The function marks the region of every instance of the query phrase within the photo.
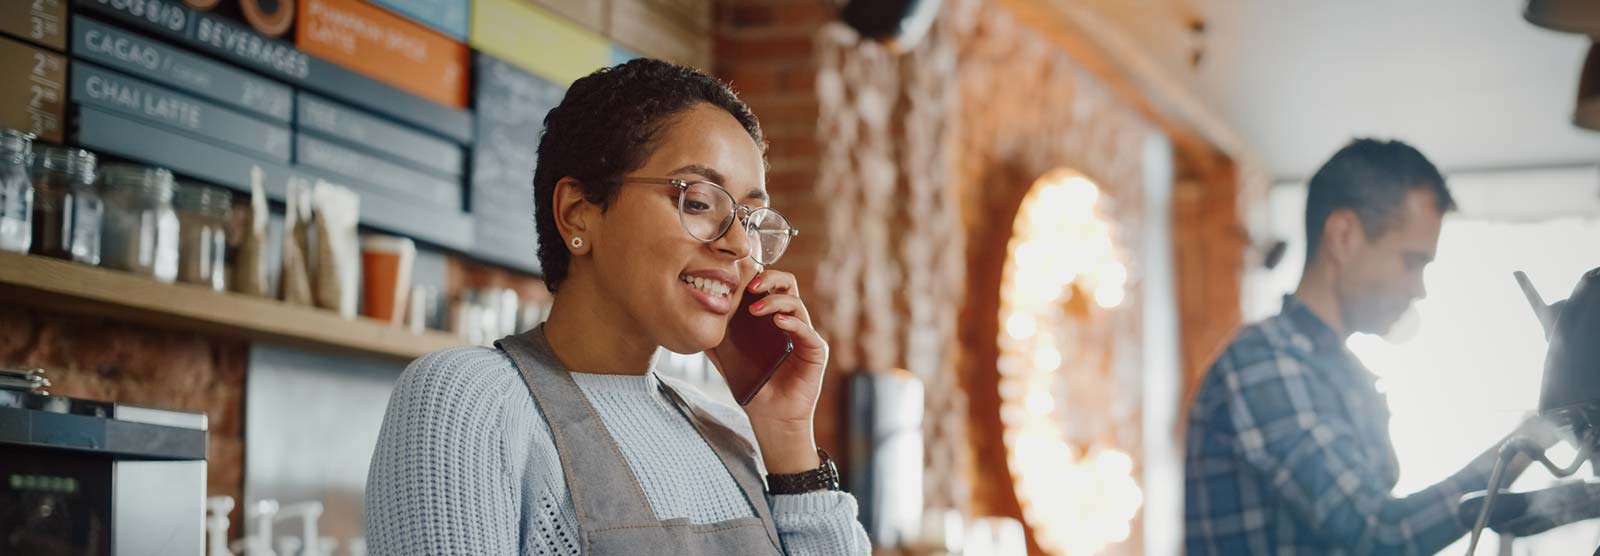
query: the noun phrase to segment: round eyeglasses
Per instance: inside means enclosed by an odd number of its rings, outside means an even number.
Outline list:
[[[708,181],[694,181],[670,178],[624,177],[622,183],[635,183],[669,185],[679,189],[678,206],[680,224],[691,237],[704,243],[710,243],[725,237],[736,217],[742,222],[744,231],[750,243],[751,258],[765,267],[774,264],[784,253],[793,237],[799,233],[780,212],[767,207],[753,207],[737,204],[733,195],[719,185]]]

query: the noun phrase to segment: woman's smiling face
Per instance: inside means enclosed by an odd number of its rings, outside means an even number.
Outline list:
[[[619,304],[622,313],[658,345],[682,354],[707,350],[721,343],[731,314],[737,309],[746,287],[759,271],[750,256],[750,243],[741,225],[732,225],[723,237],[707,244],[689,235],[680,223],[678,204],[680,189],[672,185],[624,181],[609,207],[600,213],[587,234],[593,277],[603,295]],[[763,152],[747,130],[728,112],[704,102],[669,117],[655,139],[653,149],[641,165],[625,176],[714,182],[732,194],[736,203],[752,207],[767,206]]]

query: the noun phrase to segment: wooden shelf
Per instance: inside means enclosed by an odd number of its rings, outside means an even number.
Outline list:
[[[233,293],[219,293],[197,285],[167,284],[138,275],[47,258],[0,252],[0,304],[32,306],[242,338],[251,341],[265,341],[408,360],[436,350],[465,343],[458,336],[430,330],[419,335],[364,316],[348,321],[330,311],[307,306],[291,305],[275,300]]]

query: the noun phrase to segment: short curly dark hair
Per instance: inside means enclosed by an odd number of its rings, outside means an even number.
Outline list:
[[[547,288],[554,293],[568,275],[570,256],[555,225],[553,194],[557,181],[570,176],[580,182],[586,199],[606,209],[615,197],[621,176],[640,167],[653,149],[656,138],[672,117],[703,102],[731,113],[765,154],[766,143],[755,115],[727,84],[701,71],[659,60],[641,58],[597,71],[574,82],[558,105],[546,115],[533,178],[538,255]]]

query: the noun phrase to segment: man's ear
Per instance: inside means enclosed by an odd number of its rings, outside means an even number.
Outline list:
[[[564,177],[558,181],[552,193],[555,225],[570,253],[577,254],[585,254],[599,238],[599,206],[589,201],[584,194],[582,182],[572,177]]]
[[[1332,261],[1342,265],[1351,259],[1367,242],[1365,231],[1359,217],[1353,209],[1341,208],[1332,212],[1325,223],[1322,243]]]

